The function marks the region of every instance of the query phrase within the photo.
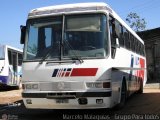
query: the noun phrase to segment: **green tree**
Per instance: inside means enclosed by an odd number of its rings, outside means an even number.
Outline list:
[[[141,19],[139,15],[137,15],[137,13],[130,12],[127,16],[126,20],[129,24],[132,29],[137,32],[140,31],[145,30],[147,22],[146,24],[146,22],[144,18]]]

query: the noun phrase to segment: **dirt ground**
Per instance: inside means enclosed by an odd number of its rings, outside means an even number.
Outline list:
[[[104,119],[107,120],[114,120],[112,119],[121,120],[130,120],[128,119],[135,120],[133,119],[140,120],[160,120],[160,89],[147,89],[149,88],[145,89],[143,94],[135,94],[130,97],[127,101],[126,105],[122,109],[118,110],[112,109],[107,110],[105,109],[79,110],[38,110],[26,109],[23,103],[21,95],[22,90],[1,91],[0,94],[0,120],[2,115],[10,117],[10,120],[14,119],[15,120],[34,120],[32,119],[41,120],[50,120],[54,119],[59,120],[67,120],[71,119],[73,120],[77,120],[77,116],[81,119],[94,120],[100,120],[105,118],[103,117],[108,117]],[[11,106],[13,102],[16,103],[15,106]],[[92,118],[87,117],[92,115]],[[97,116],[102,118],[96,118]]]
[[[21,95],[22,89],[18,90],[14,90],[6,91],[1,91],[0,94],[0,104],[5,104],[12,103],[18,101],[22,99]]]
[[[144,89],[143,93],[160,93],[160,89]]]

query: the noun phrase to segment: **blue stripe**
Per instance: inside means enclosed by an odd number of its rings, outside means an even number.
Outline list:
[[[52,75],[52,77],[56,77],[57,73],[59,69],[55,69]]]
[[[0,83],[5,84],[9,83],[8,82],[8,76],[0,76]]]

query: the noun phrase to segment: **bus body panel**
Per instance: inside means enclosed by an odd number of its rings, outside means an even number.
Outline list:
[[[112,91],[112,96],[107,98],[103,97],[104,101],[106,101],[111,105],[101,105],[104,107],[98,106],[96,107],[99,108],[108,108],[112,107],[116,105],[120,102],[120,91],[122,83],[123,77],[125,77],[127,81],[127,89],[130,93],[131,96],[131,94],[139,89],[139,87],[137,83],[138,81],[133,78],[136,76],[138,70],[140,69],[140,65],[138,65],[134,61],[134,70],[130,69],[131,65],[132,56],[135,56],[135,60],[137,55],[133,54],[135,53],[129,54],[131,53],[121,48],[119,48],[123,50],[117,50],[117,54],[116,55],[117,59],[113,60],[111,58],[100,60],[85,60],[83,64],[73,64],[65,65],[67,64],[61,65],[56,65],[52,63],[51,65],[47,65],[45,62],[41,65],[39,65],[39,62],[24,63],[23,66],[24,78],[26,78],[22,80],[24,85],[29,84],[37,84],[37,82],[39,86],[38,90],[32,90],[34,89],[29,90],[25,89],[22,93],[29,93],[27,94],[34,93],[39,94],[44,93],[48,94],[49,93],[63,93],[70,92],[68,93],[77,92],[91,92],[98,91],[98,90],[92,89],[87,89],[85,83],[87,82],[106,81],[111,82],[111,89],[105,90],[106,92],[108,91]],[[44,98],[33,98],[25,97],[23,98],[25,105],[29,108],[39,108],[37,107],[43,108],[54,109],[71,108],[78,108],[78,106],[66,105],[63,106],[52,103],[50,107],[44,106],[39,105],[36,101],[47,100],[45,101],[50,103],[50,99]],[[89,77],[83,76],[71,76],[71,73],[69,77],[64,74],[63,75],[63,70],[68,68],[87,68],[85,69],[92,68],[97,68],[97,72],[95,76],[87,76]],[[62,83],[61,82],[68,87],[62,89],[58,87],[58,83]],[[57,77],[53,77],[53,74],[55,69],[59,69],[60,73],[57,72]],[[128,52],[128,59],[130,56],[130,59],[126,60],[122,53],[126,54],[126,52]],[[33,104],[27,104],[26,101],[28,99],[32,100]],[[133,72],[132,75],[132,79],[129,80],[131,70]],[[93,105],[92,107],[88,106],[87,105],[86,108],[91,108],[93,107],[97,108]],[[69,102],[73,103],[74,99]],[[66,88],[69,87],[66,85],[70,85],[70,88]],[[95,98],[94,103],[97,99],[99,98]],[[118,69],[119,70],[114,70],[114,68]],[[121,52],[121,56],[117,56],[120,54]],[[100,91],[102,92],[104,90],[99,90]],[[75,101],[77,102],[78,97]],[[79,106],[80,110],[81,106]],[[84,109],[86,107],[81,108]],[[90,99],[89,97],[88,100]]]
[[[140,80],[143,80],[143,86],[146,82],[146,59],[140,55],[130,51],[123,47],[116,48],[115,58],[111,58],[111,44],[110,37],[108,37],[109,41],[109,52],[105,58],[97,59],[83,59],[82,63],[78,60],[70,60],[70,62],[63,61],[62,63],[55,60],[46,61],[40,62],[42,61],[34,61],[34,59],[30,61],[24,61],[22,69],[23,73],[22,81],[24,89],[22,95],[24,103],[27,108],[57,109],[76,109],[99,108],[110,108],[120,103],[121,95],[122,83],[124,80],[126,81],[127,93],[128,96],[140,89]],[[60,15],[70,15],[104,13],[108,17],[110,13],[123,24],[143,45],[145,43],[137,36],[135,32],[130,29],[121,19],[108,5],[100,3],[89,3],[87,4],[77,4],[57,6],[49,7],[34,9],[29,13],[28,20],[43,18],[48,18]],[[27,55],[27,40],[24,49]],[[28,36],[25,37],[28,39]]]

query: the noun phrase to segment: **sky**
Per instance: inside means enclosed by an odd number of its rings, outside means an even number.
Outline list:
[[[147,25],[146,30],[155,28],[160,27],[160,14],[158,14],[160,11],[160,0],[1,0],[0,7],[0,44],[5,44],[22,49],[23,47],[24,46],[20,44],[20,25],[25,25],[29,11],[35,8],[39,8],[40,7],[56,5],[72,3],[92,2],[105,2],[125,21],[125,19],[130,12],[135,12],[142,18],[144,18],[147,23]]]

